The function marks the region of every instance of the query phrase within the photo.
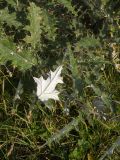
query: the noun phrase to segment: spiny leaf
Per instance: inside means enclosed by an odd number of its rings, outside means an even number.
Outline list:
[[[8,9],[6,7],[4,10],[3,8],[0,12],[0,23],[4,23],[5,21],[9,26],[13,26],[12,25],[16,27],[18,27],[22,24],[18,21],[17,20],[16,13],[15,12],[13,13],[9,13]]]
[[[62,77],[60,77],[61,72],[62,68],[62,66],[59,66],[54,72],[50,71],[48,75],[49,75],[47,79],[45,80],[42,76],[39,78],[33,77],[35,82],[37,83],[37,94],[38,98],[42,101],[47,101],[49,99],[59,100],[58,94],[60,93],[55,89],[55,88],[58,83],[63,83]]]
[[[74,6],[72,6],[72,4],[70,0],[57,0],[57,2],[63,4],[65,8],[66,7],[68,10],[69,11],[73,13],[71,14],[75,14],[73,15],[77,16],[77,12],[75,10]]]
[[[8,61],[12,61],[12,64],[16,67],[21,68],[19,69],[25,70],[32,67],[32,65],[35,65],[36,61],[32,54],[26,50],[22,50],[21,52],[17,52],[17,48],[16,45],[10,40],[6,38],[8,37],[0,39],[0,64],[4,64]]]
[[[39,41],[40,42],[42,30],[41,31],[42,16],[41,17],[42,12],[41,8],[36,6],[35,3],[30,3],[30,5],[28,9],[29,13],[28,11],[28,20],[30,21],[30,25],[28,25],[24,28],[31,33],[29,34],[31,35],[27,35],[24,40],[28,43],[30,43],[34,49],[36,47],[36,43],[37,45]]]
[[[8,4],[9,4],[15,7],[16,6],[18,2],[15,0],[6,0]]]
[[[56,18],[52,16],[44,9],[42,9],[42,13],[43,21],[42,23],[44,32],[45,32],[48,39],[55,40],[56,34],[55,19]]]
[[[77,41],[75,50],[78,51],[79,51],[81,47],[85,48],[94,47],[100,46],[100,42],[99,39],[97,39],[93,37],[84,37],[86,38],[82,38],[78,43]]]
[[[54,40],[56,36],[55,32],[56,32],[55,22],[54,21],[54,17],[51,17],[46,10],[35,5],[37,4],[33,3],[30,3],[30,5],[28,9],[28,19],[30,23],[30,24],[25,27],[26,30],[30,32],[30,35],[27,35],[24,40],[28,43],[30,43],[34,49],[35,47],[36,49],[36,46],[39,42],[39,47],[41,44],[41,35],[43,34],[49,39]]]

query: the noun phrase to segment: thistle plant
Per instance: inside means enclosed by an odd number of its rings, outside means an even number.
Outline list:
[[[16,159],[20,160],[24,159],[29,160],[49,159],[70,160],[102,160],[106,159],[119,160],[120,148],[119,142],[120,124],[120,98],[119,53],[119,17],[120,13],[119,8],[119,1],[107,0],[108,1],[98,0],[89,1],[53,0],[49,1],[37,0],[0,0],[0,160]]]

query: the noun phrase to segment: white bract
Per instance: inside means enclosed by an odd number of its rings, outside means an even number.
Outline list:
[[[62,77],[60,76],[62,68],[62,66],[59,66],[54,72],[50,71],[48,74],[48,78],[45,80],[42,76],[39,78],[33,77],[35,82],[37,83],[37,94],[38,98],[42,101],[46,101],[50,99],[59,100],[58,93],[59,95],[59,90],[58,92],[55,88],[58,83],[63,83]]]

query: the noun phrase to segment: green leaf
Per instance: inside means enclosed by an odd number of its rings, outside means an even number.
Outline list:
[[[22,24],[18,21],[17,20],[16,13],[15,12],[13,13],[9,13],[9,11],[6,7],[5,9],[0,10],[0,23],[4,23],[5,21],[9,26],[13,26],[18,27]]]
[[[39,41],[40,43],[41,35],[42,31],[41,26],[43,20],[42,19],[42,15],[41,17],[42,12],[41,8],[38,7],[34,4],[36,3],[30,3],[30,5],[28,9],[28,20],[30,21],[30,25],[28,25],[24,28],[31,33],[29,34],[31,35],[27,35],[24,40],[28,43],[29,43],[31,44],[34,49],[38,43]]]
[[[76,16],[77,16],[77,12],[75,10],[74,5],[73,7],[70,0],[57,0],[57,2],[63,4],[65,8],[66,7],[68,10],[69,11]]]
[[[55,40],[56,34],[55,35],[56,29],[54,21],[54,18],[49,15],[46,10],[41,8],[35,5],[37,4],[33,3],[30,3],[30,5],[28,9],[28,19],[30,23],[30,24],[25,27],[26,30],[29,31],[30,35],[27,35],[24,40],[28,43],[32,45],[33,48],[37,48],[36,47],[39,42],[39,46],[41,46],[41,36],[43,35],[49,39],[54,40]]]
[[[100,46],[100,42],[99,39],[97,39],[93,37],[86,37],[84,38],[83,38],[79,41],[76,43],[76,47],[75,50],[78,51],[79,51],[81,47],[84,48],[94,47],[92,48]]]
[[[9,4],[15,7],[17,3],[17,0],[6,0],[8,4]]]
[[[32,54],[33,53],[31,53],[24,49],[25,50],[21,50],[21,52],[18,52],[17,49],[16,45],[11,41],[9,39],[5,38],[6,39],[0,39],[0,64],[4,64],[8,61],[12,61],[12,64],[16,67],[20,68],[20,69],[24,70],[28,69],[32,67],[32,65],[35,65],[36,61]]]

